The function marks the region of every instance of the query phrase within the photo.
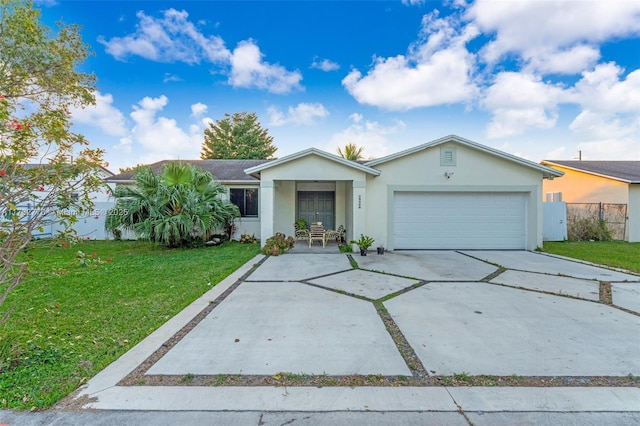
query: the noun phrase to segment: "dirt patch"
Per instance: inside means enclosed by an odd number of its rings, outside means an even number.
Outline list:
[[[599,286],[599,301],[604,304],[611,305],[612,303],[612,293],[611,284],[610,282],[600,281]]]

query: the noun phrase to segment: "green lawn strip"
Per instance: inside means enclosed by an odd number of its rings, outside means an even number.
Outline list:
[[[563,242],[545,242],[543,249],[544,252],[560,255],[595,263],[628,270],[633,272],[640,273],[640,243],[630,243],[622,241],[586,241],[574,242],[567,241]]]
[[[12,309],[11,315],[0,331],[0,408],[14,408],[39,409],[49,407],[116,359],[185,307],[260,252],[258,244],[227,243],[217,247],[169,250],[149,243],[130,241],[92,241],[66,247],[35,247],[22,255],[29,261],[32,273],[10,296],[0,309]],[[90,266],[80,266],[77,251],[86,253]],[[93,263],[98,257],[103,263]]]

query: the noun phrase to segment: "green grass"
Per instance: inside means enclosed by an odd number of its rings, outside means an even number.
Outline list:
[[[9,319],[0,329],[0,408],[42,409],[50,406],[93,376],[259,252],[259,244],[226,243],[217,247],[169,250],[146,242],[128,241],[92,241],[66,247],[35,247],[23,254],[30,264],[31,274],[9,297],[0,310],[12,309]],[[86,254],[90,266],[82,267],[76,255],[79,249]],[[92,264],[99,257],[104,264]]]
[[[640,273],[640,243],[630,243],[622,241],[598,241],[590,242],[586,241],[574,242],[564,241],[566,242],[545,242],[542,251],[600,264],[625,269],[631,271]]]

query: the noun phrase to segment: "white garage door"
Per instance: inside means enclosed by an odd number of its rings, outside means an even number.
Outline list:
[[[394,200],[394,227],[395,249],[524,249],[526,245],[526,195],[521,193],[456,193],[396,192]]]

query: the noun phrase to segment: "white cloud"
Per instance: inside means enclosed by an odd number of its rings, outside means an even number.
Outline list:
[[[572,94],[572,101],[582,107],[581,111],[570,124],[569,128],[574,136],[580,140],[584,141],[580,146],[586,158],[597,159],[614,159],[618,158],[633,159],[640,159],[640,142],[638,138],[640,134],[640,70],[635,70],[622,79],[623,69],[612,63],[598,65],[594,70],[582,72],[582,78],[576,84]]]
[[[422,5],[426,3],[426,0],[402,0],[402,4],[406,6],[418,6]]]
[[[224,40],[216,35],[205,35],[188,19],[189,13],[171,8],[163,12],[163,17],[157,18],[146,15],[141,11],[136,14],[139,20],[135,33],[120,37],[114,37],[108,40],[101,36],[98,41],[106,46],[106,52],[122,62],[130,56],[140,56],[146,59],[158,62],[183,62],[189,64],[199,64],[202,60],[222,67],[222,73],[228,76],[228,82],[232,87],[255,88],[279,94],[288,93],[295,89],[301,89],[300,83],[302,76],[299,71],[289,71],[284,67],[263,61],[263,55],[257,45],[251,40],[240,41],[233,52],[226,48]],[[163,82],[180,81],[179,77],[166,73]]]
[[[115,58],[123,61],[133,55],[160,62],[184,62],[190,64],[199,63],[202,59],[214,63],[227,63],[230,53],[221,38],[216,36],[204,36],[188,19],[188,13],[171,8],[165,11],[160,19],[145,15],[142,11],[136,13],[139,20],[135,33],[121,37],[114,37],[109,40],[99,37],[98,41],[106,46],[106,51]]]
[[[342,81],[343,86],[358,102],[394,110],[406,110],[415,108],[470,101],[476,93],[476,88],[471,79],[475,65],[475,57],[465,48],[465,43],[473,38],[478,34],[473,25],[461,28],[456,17],[452,15],[444,18],[438,18],[438,11],[423,16],[421,39],[410,46],[407,54],[386,58],[377,58],[372,68],[365,76],[357,69],[352,70]]]
[[[566,150],[566,146],[561,146],[552,150],[547,152],[547,153],[544,157],[544,159],[548,159],[552,160],[563,159],[565,155]]]
[[[538,51],[536,55],[532,55],[527,58],[529,62],[525,68],[538,73],[547,74],[557,73],[558,74],[565,74],[569,75],[578,73],[595,65],[600,58],[600,52],[598,48],[591,46],[581,45],[577,45],[565,50],[547,51],[542,50]]]
[[[208,108],[209,107],[205,104],[199,102],[191,105],[191,115],[194,117],[200,117],[205,113],[207,112]]]
[[[302,76],[298,70],[291,72],[279,65],[272,65],[262,60],[263,55],[256,44],[252,40],[240,42],[233,52],[231,59],[231,64],[232,68],[229,77],[229,82],[233,87],[256,88],[279,94],[288,93],[295,89],[301,89],[300,83]]]
[[[630,136],[623,138],[606,138],[595,140],[588,140],[578,144],[578,148],[582,151],[582,158],[585,160],[617,160],[640,161],[640,145],[636,137]]]
[[[129,137],[125,137],[120,139],[120,143],[119,144],[114,146],[113,148],[117,151],[119,151],[127,154],[132,152],[132,148],[133,142],[131,138]]]
[[[592,70],[583,72],[581,80],[575,84],[575,101],[584,107],[592,110],[610,113],[633,113],[640,114],[640,68],[628,74],[624,80],[619,80],[624,70],[613,63],[600,64]]]
[[[95,94],[96,104],[82,108],[71,108],[70,111],[75,123],[87,124],[98,128],[110,136],[124,136],[127,132],[125,119],[121,111],[113,106],[113,96],[110,94],[103,94],[96,92]]]
[[[520,134],[531,128],[548,129],[554,126],[558,118],[557,105],[566,95],[563,88],[543,82],[540,78],[531,74],[514,72],[502,72],[497,75],[493,84],[487,89],[482,102],[482,106],[491,111],[493,116],[487,127],[487,137],[492,138],[510,136]]]
[[[314,58],[310,68],[319,69],[326,72],[334,71],[340,69],[340,65],[339,64],[328,59],[324,59],[320,60],[318,58]]]
[[[363,154],[364,158],[378,158],[387,155],[396,149],[389,146],[388,136],[402,132],[406,127],[405,123],[399,120],[392,125],[388,126],[383,125],[376,121],[365,120],[361,114],[355,113],[350,116],[352,123],[345,129],[333,135],[328,145],[327,150],[333,153],[337,153],[337,149],[343,147],[348,143],[353,143],[360,147],[364,147]]]
[[[286,115],[275,107],[276,106],[269,107],[267,111],[269,115],[270,125],[275,126],[281,126],[289,123],[299,125],[315,125],[315,118],[320,118],[328,116],[330,114],[321,103],[301,103],[294,107],[289,107]]]
[[[144,97],[138,104],[133,106],[133,111],[130,115],[135,124],[131,132],[131,138],[134,144],[140,144],[145,153],[141,156],[141,162],[147,163],[164,159],[187,158],[197,158],[200,150],[203,139],[202,126],[191,127],[187,133],[179,126],[176,120],[158,115],[170,101],[163,94],[159,98]]]
[[[179,82],[184,80],[180,77],[176,75],[169,73],[165,73],[165,75],[163,79],[163,83],[172,82]]]
[[[520,0],[516,2],[502,2],[491,0],[477,0],[468,9],[465,17],[473,22],[486,34],[495,32],[495,39],[487,44],[480,53],[486,62],[494,63],[509,53],[518,54],[529,66],[544,72],[573,73],[581,71],[585,65],[592,64],[599,56],[598,49],[593,45],[613,38],[640,33],[640,1],[565,1],[549,2],[534,0]]]

